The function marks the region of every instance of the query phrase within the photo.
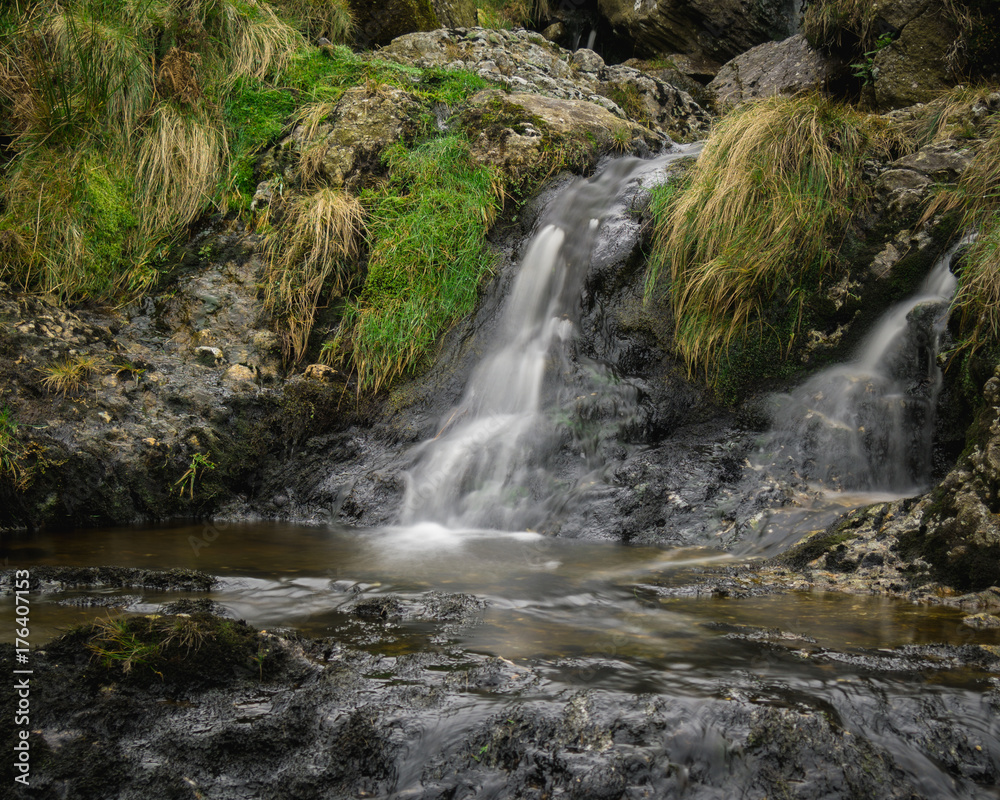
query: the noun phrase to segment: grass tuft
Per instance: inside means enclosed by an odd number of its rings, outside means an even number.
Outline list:
[[[90,377],[104,370],[106,365],[102,360],[94,356],[77,356],[65,358],[39,370],[44,376],[41,380],[42,385],[49,391],[56,394],[60,394],[64,397],[79,390],[80,386]]]
[[[171,227],[182,227],[192,222],[212,199],[224,169],[227,146],[224,128],[204,112],[185,112],[169,103],[162,103],[155,110],[140,148],[137,161],[139,183],[142,187],[142,209],[145,226],[150,232],[163,226],[163,220],[170,220]]]
[[[325,289],[339,294],[344,289],[347,260],[357,254],[359,242],[364,230],[363,209],[359,201],[348,193],[330,188],[322,188],[311,195],[295,197],[289,202],[283,221],[269,237],[267,245],[270,256],[265,279],[266,285],[265,306],[283,320],[282,340],[285,359],[297,363],[305,354],[316,311]]]
[[[869,118],[814,95],[791,99],[775,98],[735,110],[718,125],[681,188],[661,196],[654,208],[657,241],[647,281],[647,295],[657,290],[659,275],[669,268],[677,347],[692,373],[700,371],[715,388],[728,367],[731,354],[777,336],[787,348],[793,340],[807,298],[818,289],[828,273],[853,207],[867,195],[859,172],[864,156],[889,149],[887,137]]]
[[[355,21],[349,3],[345,0],[277,0],[273,3],[284,15],[293,20],[302,34],[311,42],[323,37],[333,42],[348,42],[355,28]]]

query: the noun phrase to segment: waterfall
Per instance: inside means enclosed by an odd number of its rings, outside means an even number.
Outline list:
[[[432,522],[458,528],[526,530],[542,523],[573,489],[551,472],[548,461],[559,449],[562,436],[560,417],[572,390],[568,381],[584,283],[601,228],[617,198],[629,184],[666,168],[669,163],[692,152],[691,148],[677,148],[675,152],[650,160],[624,158],[613,161],[594,179],[576,181],[557,197],[532,238],[502,312],[502,320],[493,346],[472,372],[460,402],[442,418],[437,435],[417,447],[415,463],[408,472],[401,521],[405,524]],[[614,395],[613,381],[607,380],[608,391]]]
[[[777,397],[774,412],[774,426],[762,450],[776,468],[791,468],[800,478],[836,489],[905,492],[928,484],[931,476],[931,455],[936,406],[943,379],[937,358],[957,280],[950,270],[951,260],[965,239],[943,254],[914,296],[891,307],[859,347],[853,359],[820,372],[790,394]]]

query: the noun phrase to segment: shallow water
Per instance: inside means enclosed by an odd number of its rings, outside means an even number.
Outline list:
[[[235,616],[261,627],[292,627],[313,636],[343,635],[357,599],[390,595],[417,603],[430,592],[473,594],[489,603],[481,624],[458,633],[454,643],[479,652],[514,659],[534,660],[616,653],[667,667],[680,657],[715,663],[717,653],[698,653],[725,634],[705,627],[705,622],[768,627],[817,639],[805,649],[881,648],[928,643],[1000,643],[1000,636],[962,626],[963,611],[941,607],[926,607],[884,598],[808,592],[739,599],[658,595],[648,587],[683,587],[698,578],[704,567],[738,563],[732,555],[707,548],[671,550],[561,539],[525,532],[455,531],[431,524],[375,530],[300,526],[280,523],[214,524],[142,529],[114,529],[38,534],[10,541],[5,554],[18,569],[39,565],[198,569],[219,577],[219,587],[209,594],[134,590],[80,591],[37,597],[32,608],[33,635],[37,644],[77,621],[106,611],[58,604],[76,598],[122,595],[130,611],[147,613],[174,599],[209,596]],[[403,625],[398,635],[416,648],[424,646],[419,627]]]

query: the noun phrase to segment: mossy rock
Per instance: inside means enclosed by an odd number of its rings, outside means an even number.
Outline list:
[[[111,682],[136,686],[164,684],[186,689],[224,686],[243,679],[265,679],[274,675],[283,652],[275,639],[265,636],[245,623],[200,612],[196,614],[129,616],[99,621],[70,631],[47,647],[47,651],[57,659],[88,660],[87,677],[95,682],[105,684]]]

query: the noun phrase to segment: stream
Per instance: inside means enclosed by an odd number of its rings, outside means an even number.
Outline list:
[[[500,747],[516,724],[559,743],[565,778],[568,796],[603,797],[871,797],[861,785],[884,786],[878,797],[1000,798],[1000,730],[997,674],[979,667],[976,655],[1000,646],[1000,630],[975,630],[962,622],[967,612],[876,597],[805,591],[770,592],[765,585],[736,594],[711,590],[712,575],[754,563],[874,495],[847,497],[838,490],[899,494],[927,484],[934,404],[940,384],[935,349],[953,286],[946,257],[915,298],[892,310],[851,363],[828,370],[775,403],[780,424],[759,443],[757,469],[785,468],[832,493],[813,511],[776,512],[760,536],[720,550],[709,536],[699,546],[667,548],[544,535],[547,519],[587,503],[608,485],[604,441],[641,412],[641,393],[609,366],[587,363],[583,382],[575,345],[583,269],[599,242],[604,210],[626,183],[653,179],[688,150],[647,162],[622,159],[591,181],[574,183],[548,210],[518,272],[493,343],[433,436],[411,451],[397,526],[366,529],[281,523],[214,523],[34,534],[6,542],[3,555],[18,569],[109,565],[150,569],[193,568],[219,579],[212,592],[43,587],[31,607],[33,643],[40,644],[73,625],[122,607],[130,613],[156,613],[177,600],[211,599],[228,615],[269,631],[290,629],[365,656],[360,671],[373,688],[366,698],[390,732],[391,775],[342,796],[463,797],[546,796],[533,772],[542,762]],[[463,669],[482,670],[499,668],[491,683],[442,684],[448,702],[413,704],[412,693]],[[593,742],[544,728],[552,714],[568,721],[577,712],[592,721]],[[765,771],[786,758],[799,776],[770,784]],[[799,720],[782,745],[771,712]],[[613,422],[594,429],[581,423],[595,407]],[[14,601],[0,597],[0,613],[13,617]]]

